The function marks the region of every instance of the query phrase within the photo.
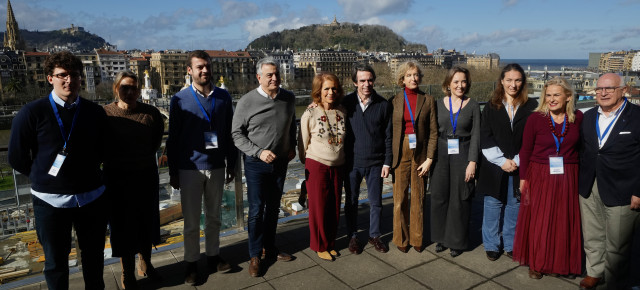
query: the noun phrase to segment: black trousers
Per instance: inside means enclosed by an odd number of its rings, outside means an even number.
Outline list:
[[[66,208],[57,208],[32,195],[37,235],[45,255],[45,267],[43,272],[49,289],[69,289],[69,273],[68,258],[71,248],[71,233],[72,227],[75,229],[81,253],[82,268],[85,285],[85,289],[105,289],[103,277],[105,236],[107,220],[107,214],[106,210],[107,200],[105,194],[94,201],[82,207]]]

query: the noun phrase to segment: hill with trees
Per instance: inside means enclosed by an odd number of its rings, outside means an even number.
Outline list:
[[[313,50],[326,49],[345,49],[355,51],[383,51],[387,52],[416,51],[427,52],[427,46],[423,44],[413,43],[407,41],[401,36],[397,34],[387,27],[380,25],[363,25],[351,23],[343,23],[334,25],[320,25],[316,24],[295,29],[289,29],[278,32],[273,32],[260,37],[254,40],[248,45],[247,49],[286,49],[286,48],[298,50],[313,49]]]
[[[72,34],[63,32],[62,30],[48,31],[31,31],[20,29],[20,36],[24,39],[29,51],[36,48],[41,51],[54,46],[71,46],[69,47],[75,50],[84,51],[92,50],[95,48],[100,48],[108,44],[102,37],[83,31],[77,31]],[[0,32],[0,39],[4,39],[4,32]]]

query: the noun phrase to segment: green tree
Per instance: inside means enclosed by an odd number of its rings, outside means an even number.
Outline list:
[[[12,77],[4,87],[4,89],[9,95],[9,97],[16,97],[16,95],[24,91],[24,85],[21,80],[20,80],[16,78]]]

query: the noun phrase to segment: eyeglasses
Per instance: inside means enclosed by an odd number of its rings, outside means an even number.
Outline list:
[[[73,73],[60,73],[52,75],[53,76],[61,80],[67,80],[69,77],[73,79],[77,79],[80,78],[81,74],[79,73],[75,73],[75,72]]]
[[[622,87],[596,87],[595,90],[596,94],[602,94],[603,90],[607,93],[614,93],[616,90],[617,89]]]

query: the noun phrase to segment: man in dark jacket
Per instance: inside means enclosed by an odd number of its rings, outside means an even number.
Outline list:
[[[349,247],[350,252],[358,254],[362,251],[357,238],[357,216],[358,200],[362,178],[366,179],[370,209],[369,243],[379,252],[386,253],[389,249],[380,239],[381,195],[383,178],[388,177],[392,159],[391,140],[391,116],[393,111],[390,103],[375,92],[373,88],[376,77],[374,70],[370,66],[363,64],[359,64],[355,67],[352,77],[356,91],[344,97],[343,104],[346,110],[349,127],[347,133],[345,151],[347,158],[347,169],[348,175],[345,179],[345,213],[347,220],[348,232],[351,236]]]
[[[637,168],[640,163],[640,108],[630,103],[624,96],[627,90],[621,77],[617,74],[609,73],[600,77],[597,83],[596,96],[598,106],[586,112],[581,127],[582,149],[580,153],[579,186],[581,215],[587,275],[580,283],[581,289],[594,289],[603,277],[606,281],[608,289],[626,289],[624,281],[628,276],[633,234],[640,226],[640,180],[637,175]]]
[[[69,276],[68,258],[71,248],[71,229],[75,229],[81,254],[83,276],[86,289],[101,289],[105,287],[103,279],[103,255],[106,226],[107,222],[105,188],[100,167],[102,162],[106,115],[102,107],[79,96],[83,66],[81,60],[68,51],[53,54],[47,57],[44,64],[47,80],[54,88],[47,97],[32,102],[24,106],[13,120],[8,153],[9,162],[14,169],[30,178],[36,229],[38,239],[42,245],[46,259],[43,273],[49,289],[69,289]]]
[[[169,136],[167,142],[167,150],[171,187],[181,190],[181,202],[184,219],[184,259],[187,263],[184,283],[194,286],[197,281],[197,262],[200,256],[200,225],[201,209],[204,201],[205,229],[205,248],[209,267],[219,272],[227,271],[232,268],[219,254],[219,238],[221,223],[221,207],[224,182],[230,182],[234,177],[234,173],[237,151],[231,138],[231,124],[233,113],[231,97],[226,90],[216,87],[212,81],[210,56],[204,50],[196,50],[189,53],[187,70],[192,79],[192,84],[172,97],[170,105],[170,113]]]

